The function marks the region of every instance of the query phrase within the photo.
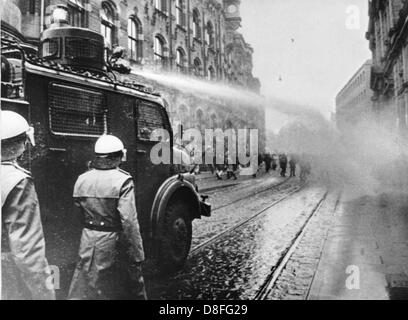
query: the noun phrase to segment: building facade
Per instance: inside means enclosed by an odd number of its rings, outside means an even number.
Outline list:
[[[407,135],[408,85],[408,25],[407,21],[408,13],[408,2],[401,0],[371,0],[369,3],[369,14],[370,20],[367,35],[372,53],[372,58],[373,62],[371,78],[371,87],[373,91],[373,107],[380,124],[384,125],[389,129],[405,136]]]
[[[373,104],[372,100],[373,92],[371,89],[371,75],[372,61],[370,59],[364,63],[348,82],[341,90],[336,97],[336,127],[342,131],[362,121],[371,119],[373,110]]]
[[[205,82],[225,84],[258,93],[260,89],[260,81],[252,76],[252,60],[253,50],[238,31],[241,22],[240,11],[240,0],[60,0],[17,0],[4,1],[19,9],[18,28],[28,41],[34,45],[38,44],[41,32],[51,25],[51,14],[56,5],[63,4],[68,7],[70,14],[70,25],[89,29],[104,34],[107,49],[112,49],[118,45],[126,49],[125,61],[132,69],[132,73],[128,77],[130,81],[134,80],[154,86],[167,101],[170,117],[175,127],[207,129],[214,128],[229,129],[254,128],[260,130],[260,141],[264,141],[265,121],[265,109],[261,106],[250,106],[223,98],[204,95],[199,96],[183,89],[167,85],[140,75],[146,70],[162,74],[176,74],[201,80]]]

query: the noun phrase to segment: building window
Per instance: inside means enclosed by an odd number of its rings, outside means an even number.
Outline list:
[[[194,9],[193,12],[193,34],[194,38],[199,39],[201,38],[200,18],[200,14],[198,10],[196,9]]]
[[[185,53],[183,49],[182,48],[178,48],[176,52],[176,61],[177,71],[180,73],[184,73],[186,72],[185,61]]]
[[[202,110],[200,109],[199,108],[196,112],[196,120],[198,127],[198,129],[202,130],[200,129],[205,125],[204,120],[204,114]]]
[[[69,0],[68,3],[68,8],[70,19],[70,25],[76,27],[86,27],[85,10],[85,5],[84,0]]]
[[[165,66],[164,45],[165,43],[161,36],[156,36],[154,40],[154,59],[156,66],[163,67]]]
[[[31,14],[35,14],[36,0],[29,0],[29,13]]]
[[[142,57],[143,43],[139,38],[139,35],[142,34],[141,30],[141,26],[140,22],[133,18],[129,18],[128,23],[128,38],[129,56],[131,60],[136,61],[140,61]]]
[[[201,77],[202,73],[201,75],[201,68],[202,70],[201,64],[202,66],[201,61],[199,58],[196,58],[194,61],[194,75],[198,77]]]
[[[214,29],[213,25],[210,20],[207,24],[206,40],[208,44],[210,47],[214,47],[215,42],[214,33]]]
[[[217,126],[217,118],[216,114],[212,114],[210,117],[210,128],[215,129]]]
[[[177,0],[176,3],[176,21],[177,25],[184,27],[186,24],[186,17],[184,13],[184,0]]]
[[[178,109],[179,121],[180,119],[181,125],[185,128],[189,128],[190,126],[190,112],[187,106],[183,105],[180,105]]]
[[[167,0],[155,0],[155,7],[156,9],[161,11],[163,12],[167,12]]]
[[[215,78],[215,70],[211,65],[208,69],[207,79],[211,81],[215,80],[216,76]]]
[[[104,37],[107,44],[111,47],[113,43],[114,39],[114,34],[115,28],[114,23],[115,11],[110,3],[106,2],[102,2],[102,8],[100,13],[101,21],[101,33]]]

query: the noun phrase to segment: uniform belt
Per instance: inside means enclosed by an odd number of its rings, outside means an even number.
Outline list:
[[[85,229],[94,230],[92,231],[109,232],[118,232],[122,231],[120,227],[114,227],[102,226],[98,226],[90,224],[85,224],[84,227]]]

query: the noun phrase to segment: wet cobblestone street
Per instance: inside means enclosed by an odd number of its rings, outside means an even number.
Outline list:
[[[211,194],[215,208],[212,218],[199,220],[194,223],[193,253],[190,257],[186,266],[182,271],[170,278],[158,278],[148,281],[149,296],[153,299],[253,299],[269,274],[273,266],[277,264],[311,214],[314,208],[324,195],[326,190],[310,186],[296,192],[300,185],[300,180],[294,179],[283,182],[272,177],[249,187],[238,186],[219,190]],[[226,234],[201,248],[203,243],[227,230]],[[229,230],[257,214],[259,216],[235,229]],[[228,197],[233,203],[227,206],[222,206],[224,197]],[[288,198],[269,208],[267,208],[289,194]],[[284,182],[274,188],[270,186]]]
[[[333,222],[333,218],[339,202],[338,194],[331,192],[322,207],[311,219],[306,228],[305,233],[300,242],[281,273],[267,298],[271,300],[283,300],[287,299],[294,300],[304,300],[308,298],[310,288],[318,266],[329,229]]]
[[[269,204],[279,199],[282,195],[299,186],[299,180],[286,180],[272,175],[265,177],[265,179],[256,181],[256,183],[249,183],[245,182],[240,185],[214,191],[208,194],[213,207],[212,217],[208,219],[197,220],[193,222],[193,233],[192,248],[220,233],[246,219]],[[244,209],[247,208],[250,201],[250,209]]]

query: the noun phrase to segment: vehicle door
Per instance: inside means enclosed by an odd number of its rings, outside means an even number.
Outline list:
[[[135,108],[136,134],[137,139],[136,144],[137,161],[138,165],[136,179],[136,188],[138,212],[142,212],[142,223],[148,225],[152,205],[157,192],[163,182],[169,178],[171,174],[171,167],[170,163],[154,164],[152,150],[156,146],[161,142],[166,142],[170,152],[170,157],[172,157],[172,133],[166,111],[162,106],[156,103],[140,99],[137,102]],[[168,133],[168,137],[161,140],[153,133],[158,129],[165,129]]]

